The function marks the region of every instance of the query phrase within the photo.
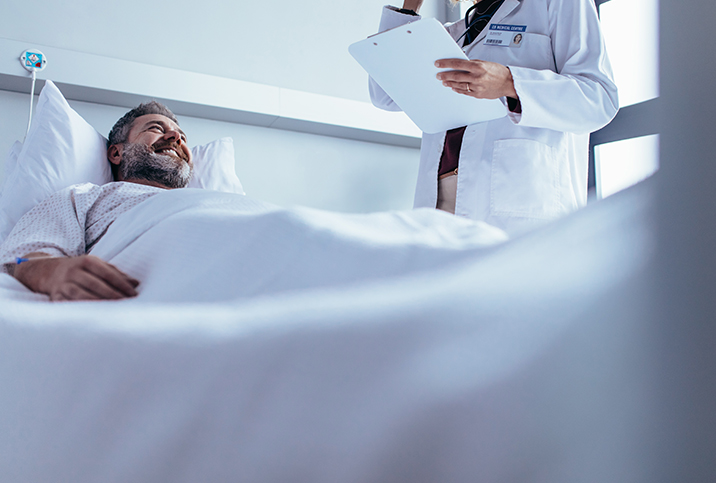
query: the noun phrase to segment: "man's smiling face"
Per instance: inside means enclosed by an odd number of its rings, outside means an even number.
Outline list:
[[[166,116],[159,114],[146,114],[136,118],[127,133],[126,142],[112,145],[108,148],[108,158],[117,168],[116,180],[133,182],[171,189],[182,188],[188,184],[193,172],[191,152],[186,143],[186,136],[176,123]]]
[[[176,123],[170,119],[162,115],[156,114],[149,114],[138,117],[134,122],[126,140],[130,143],[143,144],[149,147],[153,152],[161,155],[170,156],[191,165],[191,152],[186,143],[186,136]]]

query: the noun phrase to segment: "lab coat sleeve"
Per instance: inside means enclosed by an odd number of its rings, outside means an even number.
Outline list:
[[[384,6],[379,28],[379,33],[420,19],[422,17],[399,13],[395,7]],[[371,78],[369,78],[369,90],[372,103],[379,108],[390,111],[400,111],[401,109],[379,85]]]
[[[610,122],[618,111],[618,97],[595,6],[591,0],[551,0],[549,4],[549,14],[553,52],[557,72],[510,66],[516,91],[520,99],[522,112],[509,114],[510,119],[519,126],[544,128],[578,134],[590,133],[601,128]]]

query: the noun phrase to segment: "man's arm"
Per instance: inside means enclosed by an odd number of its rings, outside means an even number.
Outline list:
[[[75,257],[52,257],[43,253],[37,252],[25,255],[28,260],[14,266],[9,270],[10,274],[32,291],[49,295],[51,300],[114,300],[137,296],[136,287],[140,284],[137,280],[125,274],[112,265],[97,257],[86,255]]]

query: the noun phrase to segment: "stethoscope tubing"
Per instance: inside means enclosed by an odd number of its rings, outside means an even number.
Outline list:
[[[464,37],[477,22],[483,19],[487,18],[491,18],[496,12],[502,4],[502,0],[501,2],[497,3],[497,7],[491,12],[484,12],[486,13],[469,21],[469,17],[473,10],[477,8],[478,4],[474,4],[473,6],[468,9],[465,15],[465,26],[466,28],[462,35],[456,39],[457,44]]]

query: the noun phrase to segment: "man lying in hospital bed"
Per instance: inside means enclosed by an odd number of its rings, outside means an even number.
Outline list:
[[[51,300],[82,300],[119,299],[137,296],[140,280],[148,277],[147,266],[161,267],[160,254],[168,250],[176,256],[172,261],[191,268],[183,277],[167,266],[160,270],[164,297],[198,297],[196,289],[187,285],[173,292],[166,280],[193,279],[186,274],[204,273],[198,283],[214,287],[205,294],[213,299],[221,292],[226,299],[259,293],[405,273],[448,263],[505,239],[503,232],[488,226],[427,211],[368,215],[342,215],[310,210],[282,210],[246,197],[215,192],[166,193],[189,185],[195,167],[186,137],[172,111],[155,101],[130,110],[116,123],[109,134],[107,158],[111,164],[113,181],[101,185],[89,183],[71,185],[49,196],[22,217],[0,247],[1,268],[34,292],[48,295]],[[180,257],[169,245],[178,238],[194,248]],[[114,233],[103,246],[112,246],[112,250],[100,249],[101,256],[88,255],[108,233]],[[49,83],[42,95],[61,97],[55,86]],[[252,270],[260,283],[248,286],[244,280]],[[248,228],[258,224],[265,237],[255,238]],[[156,225],[165,226],[154,240],[148,232]],[[128,255],[134,245],[143,247],[140,254]],[[107,261],[112,257],[117,257],[121,269]],[[172,216],[179,218],[174,228],[168,228]],[[281,261],[286,268],[268,267]],[[39,102],[38,111],[50,101]],[[136,239],[153,239],[143,244]],[[148,201],[162,194],[161,200]],[[260,262],[247,264],[247,259]]]
[[[164,106],[156,102],[150,102],[131,110],[117,122],[110,133],[108,155],[115,181],[101,186],[90,184],[75,185],[52,195],[23,217],[0,249],[0,258],[3,262],[3,270],[12,275],[33,291],[48,294],[52,300],[97,299],[116,299],[135,296],[139,281],[123,273],[110,264],[96,257],[86,255],[118,217],[143,201],[165,189],[185,188],[192,174],[191,152],[186,143],[186,137],[179,127],[176,117]]]

